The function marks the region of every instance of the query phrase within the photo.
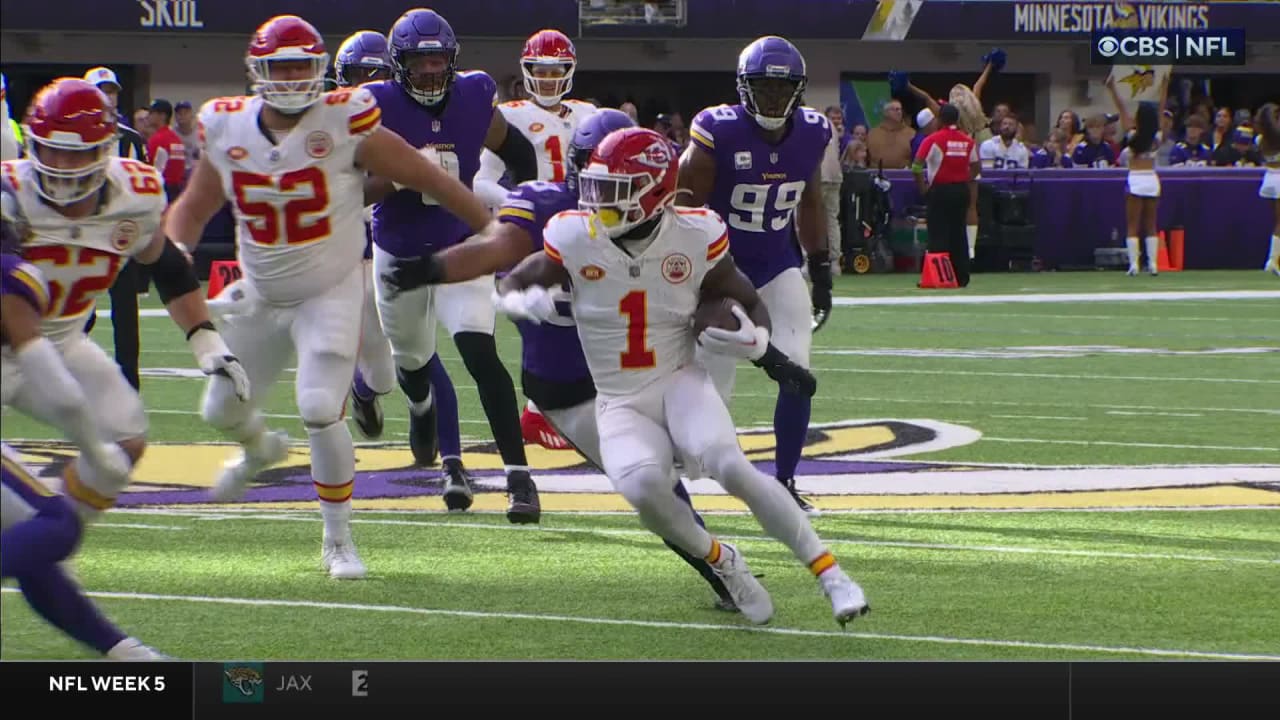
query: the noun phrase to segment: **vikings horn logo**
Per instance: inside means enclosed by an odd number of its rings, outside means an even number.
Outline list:
[[[262,684],[263,680],[261,674],[255,669],[243,667],[234,667],[225,671],[228,682],[246,697],[254,695],[255,687]]]
[[[1130,99],[1138,97],[1155,85],[1155,70],[1149,66],[1132,66],[1130,70],[1129,74],[1120,78],[1119,82],[1128,85]]]
[[[1137,28],[1141,25],[1138,13],[1132,4],[1127,2],[1114,2],[1112,28]]]

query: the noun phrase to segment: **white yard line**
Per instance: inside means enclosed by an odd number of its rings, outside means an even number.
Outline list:
[[[1154,376],[1126,376],[1099,374],[1075,374],[1043,373],[926,369],[886,368],[848,368],[814,367],[814,371],[825,372],[858,373],[903,375],[908,374],[960,376],[1018,377],[1027,378],[1084,380],[1091,381],[1127,381],[1247,384],[1280,384],[1280,380],[1272,379],[1184,377]]]
[[[977,399],[943,399],[928,397],[899,397],[895,398],[820,394],[815,396],[815,400],[837,400],[842,402],[893,403],[932,405],[940,404],[947,405],[978,406],[1042,407],[1082,408],[1174,411],[1259,414],[1280,416],[1280,409],[1261,409],[1214,407],[1177,407],[1141,405],[1063,403],[1051,403],[1031,400],[1021,401],[1008,401]],[[776,398],[777,393],[749,393],[735,392],[733,397]]]
[[[156,530],[173,531],[185,531],[191,529],[185,526],[159,525],[136,523],[97,522],[91,527],[134,529]]]
[[[1108,415],[1125,416],[1136,416],[1183,417],[1203,417],[1202,413],[1161,412],[1159,411],[1133,411],[1109,410],[1104,413]]]
[[[1280,559],[1183,554],[1145,553],[988,545],[973,545],[882,540],[860,540],[829,538],[827,544],[838,545],[984,553],[1045,555],[1136,560],[1159,560],[1280,565]],[[500,531],[587,534],[624,537],[653,537],[649,531],[641,529],[542,527],[426,520],[405,520],[361,517],[358,513],[351,522],[372,525]],[[308,515],[285,513],[264,513],[258,514],[238,513],[233,516],[214,515],[209,517],[191,516],[204,520],[249,520],[317,523],[321,519]],[[719,534],[719,538],[739,541],[774,542],[773,538],[757,535]]]
[[[1179,449],[1267,452],[1280,454],[1280,447],[1276,446],[1265,447],[1177,444],[1088,440],[1048,439],[1036,438],[1009,438],[988,436],[984,435],[981,440],[992,442],[1035,444],[1061,444],[1087,446],[1097,445],[1106,446],[1152,448]]]
[[[257,607],[311,608],[315,609],[481,619],[515,620],[554,623],[564,623],[686,631],[691,630],[729,632],[747,632],[772,635],[893,641],[900,642],[1065,651],[1071,652],[1232,660],[1277,661],[1279,656],[1193,650],[1035,642],[1030,641],[844,631],[825,631],[778,627],[659,621],[549,614],[440,609],[390,605],[321,602],[307,600],[250,598],[91,591],[88,595],[95,598],[125,600],[182,602]],[[3,592],[19,592],[16,588],[5,587]]]
[[[1084,421],[1089,419],[1083,416],[1056,416],[1034,415],[1010,414],[993,414],[989,416],[993,418],[1014,419],[1031,419],[1044,420],[1067,421]]]
[[[1135,292],[1041,293],[986,295],[950,294],[872,297],[835,297],[832,303],[837,306],[921,305],[950,305],[1012,303],[1046,303],[1139,302],[1195,300],[1247,300],[1280,299],[1280,291],[1233,291],[1210,290],[1204,291]]]

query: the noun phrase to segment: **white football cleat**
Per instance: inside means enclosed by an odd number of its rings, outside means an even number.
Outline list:
[[[358,555],[351,539],[348,537],[341,541],[325,538],[322,551],[322,564],[333,579],[363,579],[366,574],[366,568]]]
[[[723,582],[741,613],[754,624],[767,624],[774,613],[774,607],[769,593],[751,572],[740,552],[733,546],[724,542],[720,542],[721,556],[719,562],[711,564],[712,569]]]
[[[128,662],[151,661],[166,661],[174,659],[144,644],[132,637],[128,637],[118,643],[107,652],[107,658],[111,660]]]
[[[1264,268],[1264,272],[1274,274],[1280,277],[1280,259],[1276,258],[1270,258]]]
[[[227,462],[220,473],[211,491],[212,498],[218,502],[234,502],[242,497],[250,481],[265,469],[285,461],[288,455],[288,435],[283,432],[266,432],[253,450],[243,448],[238,458]]]
[[[837,622],[843,627],[850,621],[869,612],[870,608],[862,589],[839,568],[831,568],[818,577],[822,590],[831,602],[834,616]]]

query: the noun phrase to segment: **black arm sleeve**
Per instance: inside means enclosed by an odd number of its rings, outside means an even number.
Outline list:
[[[165,304],[190,292],[199,290],[200,284],[193,266],[171,240],[166,239],[165,247],[161,255],[151,266],[154,282],[161,300]]]
[[[535,150],[527,138],[513,126],[509,126],[504,140],[495,153],[506,163],[507,170],[516,184],[537,179],[537,159]]]

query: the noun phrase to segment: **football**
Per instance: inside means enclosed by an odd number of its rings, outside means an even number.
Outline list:
[[[736,330],[742,325],[732,311],[733,306],[742,307],[741,303],[731,298],[709,298],[702,301],[697,308],[693,316],[693,331],[696,338],[706,327],[717,327],[729,330]]]

